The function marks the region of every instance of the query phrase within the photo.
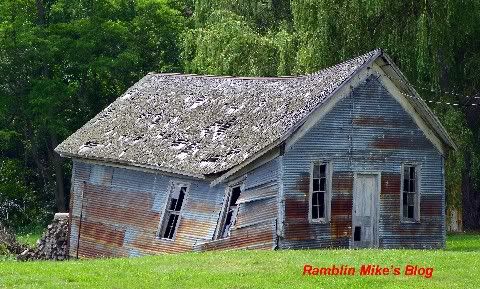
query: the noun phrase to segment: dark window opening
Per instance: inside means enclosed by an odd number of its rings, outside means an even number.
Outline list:
[[[356,226],[354,229],[354,241],[361,241],[361,228],[360,226]]]
[[[403,218],[409,220],[417,220],[416,212],[418,212],[418,178],[417,167],[412,165],[405,165],[403,173],[403,191],[402,202]]]
[[[311,215],[312,220],[316,220],[321,219],[326,217],[326,205],[325,207],[327,192],[327,164],[315,164],[313,168],[312,180],[311,197],[310,207]]]
[[[180,216],[180,214],[184,200],[187,190],[187,186],[174,186],[170,196],[168,205],[163,221],[161,234],[162,238],[173,239],[175,234]]]
[[[236,205],[236,203],[240,195],[241,191],[240,187],[234,187],[232,190],[230,201],[230,206]]]
[[[171,214],[169,217],[169,218],[165,232],[163,236],[163,238],[165,238],[172,239],[175,231],[176,224],[178,219],[178,215]]]
[[[232,227],[235,223],[238,210],[238,206],[237,202],[240,196],[241,192],[241,186],[237,186],[232,188],[229,194],[228,199],[228,206],[226,210],[225,218],[223,223],[221,232],[220,237],[223,238],[230,236],[231,229]]]

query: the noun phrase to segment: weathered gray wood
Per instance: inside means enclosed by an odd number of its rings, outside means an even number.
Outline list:
[[[378,209],[379,183],[380,175],[373,173],[360,173],[355,175],[353,192],[352,233],[352,248],[378,247]],[[355,241],[355,227],[360,227],[361,232],[360,237],[360,241]]]

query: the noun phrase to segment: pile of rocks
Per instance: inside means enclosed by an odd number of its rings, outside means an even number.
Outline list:
[[[67,243],[68,245],[68,214],[56,214],[52,224],[48,225],[47,229],[42,236],[37,242],[36,247],[25,250],[19,255],[17,256],[17,260],[23,261],[32,260],[66,260],[68,257]]]
[[[10,230],[6,227],[0,222],[0,255],[18,254],[25,250],[26,246],[19,243],[16,239],[14,232]]]

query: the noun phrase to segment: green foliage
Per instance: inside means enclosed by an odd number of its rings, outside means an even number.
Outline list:
[[[23,166],[18,160],[10,159],[0,159],[0,218],[5,225],[10,225],[23,226],[31,222],[36,222],[36,217],[40,214],[38,214],[36,205],[37,199],[35,191],[28,182],[27,178],[28,174],[28,169]]]
[[[268,76],[277,74],[277,54],[278,49],[274,42],[269,38],[256,33],[246,22],[242,17],[236,15],[231,12],[220,10],[211,14],[206,24],[206,27],[188,31],[184,37],[183,56],[185,70],[194,73],[202,73],[220,75]]]
[[[243,17],[246,22],[250,23],[259,30],[265,32],[269,30],[274,29],[281,23],[289,19],[291,13],[289,0],[268,0],[264,1],[260,0],[239,0],[235,1],[227,0],[197,0],[195,3],[195,13],[196,23],[198,27],[209,26],[209,21],[211,24],[211,14],[217,11],[230,11]]]
[[[77,129],[147,73],[151,71],[180,71],[180,58],[179,38],[185,27],[185,19],[179,11],[173,8],[170,0],[119,0],[97,1],[49,0],[40,1],[28,0],[7,0],[0,2],[0,159],[3,163],[1,173],[4,183],[0,184],[0,202],[12,204],[17,210],[9,209],[10,220],[15,214],[16,225],[24,225],[27,219],[50,218],[54,210],[55,198],[68,192],[69,186],[55,186],[60,181],[69,184],[69,163],[64,164],[53,151],[58,143]],[[16,179],[8,172],[18,172]],[[57,202],[58,210],[63,206]]]
[[[462,185],[463,181],[462,177],[466,166],[465,156],[472,148],[472,133],[466,125],[464,116],[462,111],[451,106],[437,108],[435,111],[442,121],[449,133],[455,143],[459,148],[458,150],[450,152],[445,164],[445,168],[447,201],[449,205],[449,209],[456,208],[461,208],[462,200]]]

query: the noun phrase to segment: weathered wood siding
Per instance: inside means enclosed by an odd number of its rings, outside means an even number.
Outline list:
[[[193,245],[200,239],[209,239],[213,236],[223,196],[215,190],[211,191],[208,182],[204,181],[174,178],[162,175],[134,170],[74,161],[72,201],[71,216],[72,220],[70,234],[70,255],[82,257],[123,256],[135,256],[147,254],[179,252],[192,250]],[[163,240],[156,238],[157,231],[163,208],[169,194],[170,180],[180,180],[190,183],[190,189],[185,200],[175,240]]]
[[[239,210],[236,222],[228,238],[220,239],[198,244],[194,249],[200,251],[222,249],[272,249],[276,247],[276,232],[278,209],[277,202],[278,195],[279,159],[277,158],[247,173],[244,177],[244,191],[242,192],[238,201],[239,205]]]
[[[443,158],[410,117],[396,101],[376,79],[370,78],[368,82],[360,86],[344,99],[318,123],[287,151],[283,157],[283,189],[285,196],[285,236],[279,240],[279,248],[349,247],[352,229],[352,193],[354,172],[374,171],[381,172],[381,183],[379,231],[379,246],[386,248],[434,248],[443,247],[445,243],[444,186]],[[324,224],[309,224],[308,219],[309,173],[311,161],[329,159],[333,162],[332,198],[331,205],[331,222]],[[420,222],[408,224],[400,221],[400,200],[401,166],[402,162],[416,162],[421,164],[421,181]]]

